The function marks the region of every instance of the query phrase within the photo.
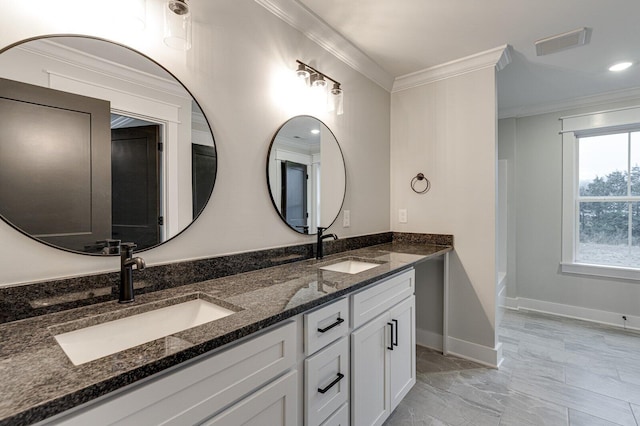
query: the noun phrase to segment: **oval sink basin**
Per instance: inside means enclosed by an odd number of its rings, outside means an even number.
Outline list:
[[[200,325],[231,315],[234,311],[227,309],[201,299],[197,299],[161,308],[135,315],[60,334],[53,336],[75,366],[140,345]]]
[[[321,267],[319,269],[350,274],[356,274],[381,265],[378,263],[373,263],[350,259],[342,261],[329,265]]]

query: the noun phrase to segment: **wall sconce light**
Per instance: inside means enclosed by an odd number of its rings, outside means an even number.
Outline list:
[[[341,83],[312,67],[298,60],[297,61],[298,67],[296,71],[296,76],[310,85],[313,90],[321,90],[326,94],[328,84],[327,79],[333,83],[333,87],[330,91],[331,95],[327,101],[327,107],[328,111],[335,111],[337,115],[341,115],[344,113],[343,104],[343,91],[341,87]]]
[[[191,29],[192,23],[190,7],[187,0],[168,0],[165,5],[164,12],[164,42],[167,46],[185,51],[190,49],[192,44],[191,39]]]

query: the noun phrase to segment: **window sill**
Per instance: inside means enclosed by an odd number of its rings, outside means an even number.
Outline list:
[[[601,265],[576,263],[561,263],[561,272],[565,273],[587,275],[611,278],[615,278],[640,281],[640,269],[636,268],[617,267]]]

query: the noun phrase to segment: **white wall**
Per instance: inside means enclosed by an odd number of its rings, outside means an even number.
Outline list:
[[[631,326],[640,327],[640,318],[631,318],[640,316],[640,282],[560,273],[559,269],[561,258],[562,150],[562,139],[559,133],[561,124],[559,118],[565,116],[599,111],[640,104],[639,100],[630,102],[606,104],[514,119],[500,120],[500,158],[512,158],[515,162],[515,176],[510,174],[516,195],[513,206],[516,224],[509,239],[515,238],[516,273],[513,280],[508,281],[508,294],[511,306],[521,306],[622,325],[622,314],[627,315]]]
[[[506,162],[507,175],[506,184],[506,189],[507,213],[505,218],[500,219],[507,223],[501,223],[501,228],[506,225],[506,259],[502,259],[506,262],[506,292],[505,296],[512,298],[517,296],[515,275],[516,271],[516,230],[515,201],[518,195],[515,189],[516,173],[515,161],[516,149],[515,143],[516,135],[516,123],[514,118],[499,120],[498,125],[498,159]]]
[[[496,310],[496,179],[497,149],[495,68],[493,66],[393,93],[391,100],[391,224],[392,231],[454,234],[455,249],[450,258],[450,293],[449,334],[454,342],[480,345],[484,351],[493,351],[496,344],[495,324]],[[432,187],[428,193],[419,195],[410,190],[410,181],[420,171],[431,181]],[[408,223],[398,223],[398,209],[408,209]]]
[[[318,68],[340,81],[345,91],[344,115],[314,114],[332,129],[342,147],[347,169],[347,192],[344,208],[351,210],[351,228],[342,228],[340,221],[330,230],[343,237],[389,231],[389,93],[345,64],[253,1],[199,2],[194,4],[193,48],[187,52],[172,50],[162,44],[162,1],[147,0],[147,25],[143,33],[134,36],[126,35],[95,11],[96,4],[107,0],[84,1],[70,0],[63,9],[48,0],[29,0],[17,4],[0,14],[0,48],[33,36],[59,33],[84,34],[107,38],[130,46],[152,57],[174,74],[195,96],[212,125],[218,152],[218,176],[210,203],[195,223],[183,233],[167,244],[142,254],[148,265],[310,242],[314,237],[303,236],[291,230],[281,221],[270,200],[266,180],[266,158],[270,140],[280,125],[292,116],[315,112],[296,99],[295,93],[289,92],[291,75],[297,58]],[[0,222],[0,286],[116,270],[120,267],[116,258],[99,258],[73,254],[47,247],[21,235],[4,222]]]

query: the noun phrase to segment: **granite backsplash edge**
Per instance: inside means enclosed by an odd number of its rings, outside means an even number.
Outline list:
[[[119,276],[119,272],[106,273],[0,288],[0,324],[108,301],[117,298]],[[232,275],[314,258],[315,244],[311,243],[291,246],[202,259],[154,266],[135,272],[135,294],[142,294]],[[324,253],[328,255],[391,242],[453,246],[453,235],[385,232],[370,235],[351,237],[325,242]]]

